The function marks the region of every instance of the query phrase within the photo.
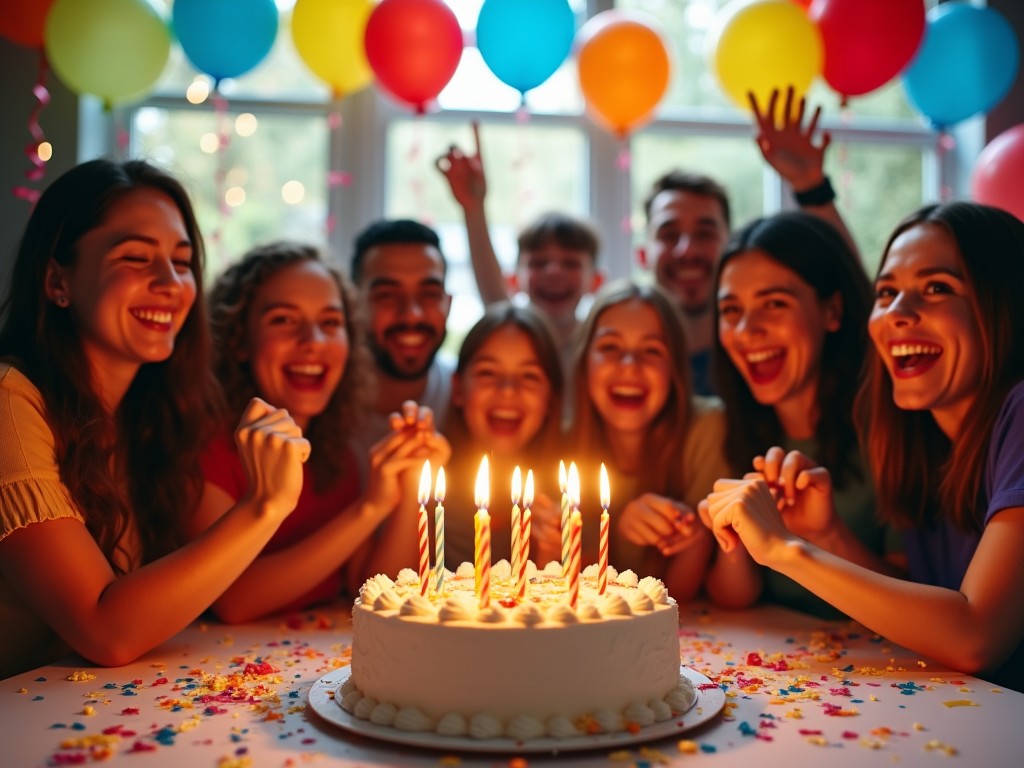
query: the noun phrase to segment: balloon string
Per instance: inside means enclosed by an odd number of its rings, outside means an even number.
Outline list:
[[[44,132],[39,121],[40,116],[45,107],[49,105],[51,98],[46,85],[48,66],[45,53],[40,52],[37,78],[32,90],[36,102],[28,116],[27,127],[33,141],[24,147],[24,151],[32,166],[25,173],[26,178],[31,181],[40,181],[45,174],[46,162],[40,155],[40,146],[46,141]],[[12,191],[15,197],[26,200],[33,205],[41,194],[39,190],[20,185],[15,187]]]
[[[412,141],[407,151],[407,167],[414,169],[409,182],[413,200],[413,208],[417,213],[417,218],[424,223],[430,224],[432,218],[427,209],[424,188],[424,180],[419,164],[419,160],[423,154],[423,138],[425,128],[422,113],[418,112],[413,121]]]
[[[529,186],[527,173],[532,157],[527,128],[528,116],[523,108],[521,120],[517,112],[517,125],[515,130],[517,142],[517,153],[512,162],[512,170],[515,183],[515,196],[516,204],[514,213],[517,230],[523,228],[525,213],[529,208],[529,204],[534,197],[534,192]]]
[[[947,132],[945,128],[940,128],[937,148],[938,165],[940,170],[940,178],[942,178],[943,170],[946,164],[946,157],[948,153],[956,148],[956,141],[953,135]],[[939,193],[939,200],[943,203],[950,201],[953,197],[953,191],[952,186],[948,183],[941,183]]]
[[[623,134],[621,138],[621,145],[616,158],[616,165],[618,170],[623,176],[623,187],[629,190],[630,178],[630,173],[632,161],[629,140],[627,135]],[[624,213],[620,223],[620,228],[622,232],[628,236],[632,236],[633,229],[631,214],[632,216],[631,206],[628,201],[628,194]]]
[[[227,149],[230,144],[230,132],[228,126],[228,102],[216,88],[216,84],[211,98],[214,108],[217,133],[216,163],[215,174],[215,195],[217,202],[218,218],[216,226],[210,237],[217,250],[217,257],[222,262],[226,261],[223,251],[223,238],[226,219],[230,214],[230,208],[227,203],[226,196],[227,162]]]
[[[332,168],[328,170],[327,179],[328,189],[333,189],[339,187],[346,187],[350,186],[353,180],[352,174],[346,171]],[[328,114],[328,127],[331,134],[339,131],[343,123],[342,116],[339,111],[333,110]],[[337,215],[331,211],[327,218],[326,227],[328,235],[332,234],[336,228],[337,224]]]
[[[839,189],[840,197],[845,201],[850,211],[854,209],[853,175],[849,163],[849,144],[845,141],[839,141],[837,148],[837,161],[839,172]],[[854,115],[852,110],[849,106],[847,97],[843,95],[840,106],[840,122],[844,125],[851,125],[854,120]]]

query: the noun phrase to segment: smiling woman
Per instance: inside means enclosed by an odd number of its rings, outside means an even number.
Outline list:
[[[198,448],[218,402],[218,390],[208,370],[210,346],[202,300],[203,244],[187,194],[175,179],[148,163],[97,160],[76,167],[55,181],[38,200],[18,249],[4,323],[0,334],[0,526],[0,678],[75,651],[97,664],[123,665],[177,632],[200,614],[256,554],[294,505],[308,444],[291,418],[259,401],[249,405],[235,434],[252,476],[266,479],[226,513],[224,525],[184,546],[183,521],[200,494]]]

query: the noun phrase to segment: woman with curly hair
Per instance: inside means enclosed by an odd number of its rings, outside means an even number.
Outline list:
[[[371,449],[367,487],[361,489],[357,461],[348,443],[368,402],[370,362],[349,281],[321,259],[316,247],[297,243],[277,242],[254,248],[218,279],[210,294],[211,325],[218,352],[215,371],[224,388],[232,414],[255,395],[289,412],[313,445],[296,510],[267,545],[263,553],[213,605],[214,612],[225,622],[242,622],[273,612],[297,609],[338,597],[343,587],[343,565],[356,585],[371,571],[393,573],[416,562],[415,482],[424,459],[447,459],[447,443],[431,428],[405,425],[405,421]],[[201,502],[189,528],[194,535],[210,527],[245,491],[245,473],[226,428],[207,447],[201,460],[206,481]],[[405,476],[414,484],[411,493],[400,485]]]
[[[198,500],[203,483],[197,456],[208,424],[214,423],[219,391],[209,369],[210,342],[202,297],[203,245],[190,202],[179,181],[146,162],[96,160],[76,166],[52,183],[39,199],[19,245],[0,335],[0,627],[0,679],[53,661],[73,651],[100,665],[122,666],[175,634],[202,613],[247,567],[296,505],[309,446],[289,415],[258,401],[240,403],[242,418],[235,437],[247,479],[237,503],[227,505],[219,525],[185,544],[184,520]]]

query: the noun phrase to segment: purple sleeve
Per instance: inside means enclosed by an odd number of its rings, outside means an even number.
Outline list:
[[[985,475],[985,489],[988,500],[985,518],[986,525],[996,513],[1003,509],[1015,507],[1024,507],[1024,382],[1020,382],[1010,391],[998,415],[992,435]]]

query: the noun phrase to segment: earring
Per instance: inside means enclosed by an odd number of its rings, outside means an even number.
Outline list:
[[[55,302],[58,306],[63,308],[69,306],[69,299],[64,295],[60,295],[56,297]]]

